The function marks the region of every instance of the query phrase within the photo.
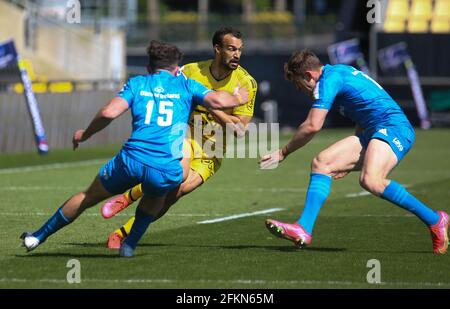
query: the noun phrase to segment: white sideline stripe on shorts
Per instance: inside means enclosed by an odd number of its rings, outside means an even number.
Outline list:
[[[94,165],[105,163],[109,159],[105,158],[104,159],[100,159],[88,160],[72,162],[62,163],[58,163],[39,165],[28,166],[22,167],[12,168],[0,169],[0,175],[9,174],[13,174],[29,172],[41,171],[55,169],[69,168]]]
[[[199,224],[207,224],[232,220],[240,218],[264,214],[276,212],[283,210],[285,209],[281,208],[272,208],[270,209],[263,210],[261,211],[257,211],[249,213],[246,213],[229,216],[210,220],[208,220],[197,222]]]
[[[81,280],[81,284],[85,282],[112,283],[124,283],[128,284],[139,283],[147,284],[156,283],[182,283],[227,284],[236,284],[259,285],[275,284],[276,285],[282,284],[291,285],[359,285],[382,286],[422,286],[435,287],[450,286],[450,282],[382,282],[378,284],[368,284],[367,282],[345,281],[336,281],[328,280],[330,281],[310,280],[247,280],[243,279],[231,280],[224,280],[202,279],[195,280],[163,279],[152,279],[148,278],[138,279],[109,279],[87,278]],[[67,280],[61,279],[46,278],[38,279],[16,278],[0,278],[0,283],[25,283],[29,282],[52,283],[68,283]]]

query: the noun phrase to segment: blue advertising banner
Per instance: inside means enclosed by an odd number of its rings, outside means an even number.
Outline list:
[[[4,43],[0,43],[0,69],[2,69],[17,62],[17,55],[15,47],[13,41],[8,41]]]
[[[370,75],[370,71],[365,60],[364,61],[364,56],[360,49],[359,42],[358,38],[349,40],[338,42],[329,46],[328,49],[328,53],[330,60],[331,64],[344,64],[351,65],[356,64],[360,70],[369,75]]]
[[[418,73],[412,60],[408,52],[406,43],[401,42],[382,49],[378,51],[378,58],[380,66],[383,71],[387,71],[398,68],[403,65],[405,67],[416,107],[418,116],[420,120],[422,129],[429,129],[431,125],[425,100],[423,94]]]
[[[24,88],[24,93],[29,113],[31,118],[37,147],[40,154],[44,154],[48,153],[49,149],[44,128],[40,114],[37,100],[32,89],[32,84],[27,72],[20,59],[15,47],[14,42],[12,40],[0,43],[0,69],[1,69],[14,64],[18,66],[21,78]]]

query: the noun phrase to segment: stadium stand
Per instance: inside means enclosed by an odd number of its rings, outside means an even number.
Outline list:
[[[425,33],[429,32],[436,33],[450,33],[450,0],[391,0],[387,2],[385,18],[383,26],[383,30],[388,33],[398,33],[402,32],[417,33]]]
[[[389,2],[386,13],[386,17],[384,25],[384,30],[387,32],[401,32],[405,31],[405,23],[407,19],[409,12],[409,5],[407,0],[394,0]]]

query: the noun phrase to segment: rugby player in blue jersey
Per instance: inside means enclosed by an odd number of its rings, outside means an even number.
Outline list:
[[[390,173],[412,147],[415,139],[414,129],[399,106],[378,83],[362,72],[348,65],[323,65],[313,52],[307,50],[293,53],[285,67],[285,76],[300,90],[306,91],[314,101],[307,117],[290,141],[281,149],[262,158],[260,163],[261,168],[267,168],[282,161],[291,153],[307,144],[322,127],[329,109],[333,108],[356,123],[357,127],[355,134],[337,142],[318,154],[312,161],[310,180],[303,212],[297,222],[290,224],[270,219],[266,220],[266,226],[274,235],[292,241],[299,247],[311,244],[314,223],[323,204],[329,195],[332,179],[342,178],[350,172],[360,170],[360,185],[369,192],[411,212],[424,222],[431,232],[433,247],[435,254],[445,254],[448,246],[448,214],[443,211],[434,211],[417,199],[400,184],[393,180],[387,179]]]
[[[110,197],[121,193],[142,182],[144,195],[136,210],[135,221],[129,234],[119,250],[121,256],[129,257],[134,255],[134,250],[138,242],[164,205],[166,194],[181,184],[183,177],[183,170],[180,164],[182,156],[182,147],[190,114],[197,103],[213,109],[225,109],[245,104],[248,100],[248,90],[236,88],[233,95],[225,91],[212,91],[193,79],[177,74],[182,54],[176,46],[158,41],[152,41],[148,49],[149,62],[148,69],[150,74],[129,79],[117,96],[100,109],[86,130],[79,130],[74,133],[73,140],[74,149],[93,135],[104,128],[114,119],[131,109],[132,119],[132,132],[119,153],[102,167],[92,183],[86,190],[76,194],[67,200],[41,228],[32,233],[26,232],[21,237],[27,250],[31,251],[41,244],[52,234],[75,220],[85,210]]]

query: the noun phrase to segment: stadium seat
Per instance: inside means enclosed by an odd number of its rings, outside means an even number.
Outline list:
[[[408,0],[392,0],[388,2],[388,7],[386,13],[386,20],[390,20],[391,18],[404,20],[408,17],[409,13],[409,5]]]
[[[46,93],[48,90],[47,85],[46,83],[38,82],[32,82],[32,89],[34,93]],[[21,94],[24,92],[24,88],[22,84],[20,83],[16,83],[13,87],[13,91],[16,93]]]
[[[394,32],[404,32],[405,30],[405,22],[403,19],[399,19],[389,18],[391,19],[387,19],[384,23],[384,31],[387,32],[393,33]]]
[[[445,18],[450,19],[450,0],[436,0],[435,2],[433,18]]]
[[[72,92],[73,90],[73,84],[70,82],[51,82],[49,85],[48,90],[53,93],[65,93]]]
[[[71,92],[75,89],[73,83],[64,81],[60,82],[49,82],[47,77],[43,75],[37,75],[34,70],[31,61],[27,59],[21,59],[21,65],[27,70],[29,78],[32,83],[32,88],[33,92],[38,93],[45,93],[49,92],[56,93],[66,93]],[[16,83],[13,87],[13,91],[20,94],[24,92],[24,88],[22,83]]]
[[[433,15],[432,5],[432,1],[430,0],[413,0],[412,3],[411,9],[411,13],[409,17],[409,20],[421,19],[422,20],[427,20],[427,21],[431,19]]]
[[[388,2],[388,5],[384,25],[384,32],[405,32],[405,22],[409,14],[409,0],[392,0]]]
[[[429,24],[428,20],[424,19],[415,19],[411,18],[408,22],[407,31],[413,33],[417,33],[428,32],[429,30]]]
[[[450,33],[450,19],[448,18],[433,18],[432,22],[431,23],[431,31],[434,33]]]

